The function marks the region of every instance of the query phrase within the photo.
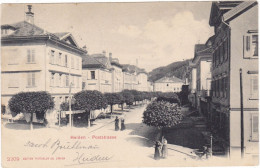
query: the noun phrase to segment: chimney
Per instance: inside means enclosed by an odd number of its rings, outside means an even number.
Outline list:
[[[106,51],[104,49],[103,52],[102,52],[105,57],[106,55]]]
[[[26,12],[26,21],[32,24],[34,24],[34,14],[35,13],[31,12],[32,9],[32,5],[27,5],[28,7],[28,12]]]
[[[85,44],[82,48],[83,48],[83,50],[87,51],[87,48]]]

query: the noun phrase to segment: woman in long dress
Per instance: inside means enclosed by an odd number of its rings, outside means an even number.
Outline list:
[[[121,131],[125,130],[125,128],[124,119],[122,117],[121,122]]]
[[[164,137],[162,140],[162,158],[165,158],[163,159],[167,158],[168,154],[167,141]]]
[[[160,153],[161,148],[161,144],[160,141],[156,141],[155,146],[155,151],[154,158],[155,160],[159,160],[160,159],[160,155],[161,151]]]
[[[119,120],[117,116],[116,115],[115,124],[115,131],[118,131],[119,129]]]

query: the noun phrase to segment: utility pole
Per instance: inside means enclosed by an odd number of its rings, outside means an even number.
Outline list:
[[[241,117],[240,115],[241,119],[241,158],[245,157],[244,156],[244,122],[243,107],[243,88],[242,75],[242,71],[241,67],[239,71],[240,73],[240,99],[241,113]]]
[[[71,87],[72,83],[70,83],[69,90],[69,126],[72,127],[72,117],[71,104]],[[70,79],[70,74],[69,77]]]

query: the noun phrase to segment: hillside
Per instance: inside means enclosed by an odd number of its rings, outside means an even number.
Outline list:
[[[174,76],[178,78],[183,79],[186,77],[186,73],[189,62],[192,59],[189,59],[187,60],[175,62],[163,67],[161,67],[154,69],[150,72],[149,71],[148,77],[149,81],[153,81],[153,82],[165,76]]]

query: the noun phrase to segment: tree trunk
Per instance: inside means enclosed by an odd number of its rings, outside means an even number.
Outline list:
[[[31,112],[31,116],[30,119],[31,117],[30,122],[30,129],[33,130],[33,112]]]
[[[111,116],[110,116],[112,119],[113,109],[113,105],[110,105],[111,111]]]
[[[122,112],[124,108],[123,107],[124,103],[123,104],[122,102],[121,107]]]
[[[87,116],[88,128],[90,128],[90,112],[89,110]]]

